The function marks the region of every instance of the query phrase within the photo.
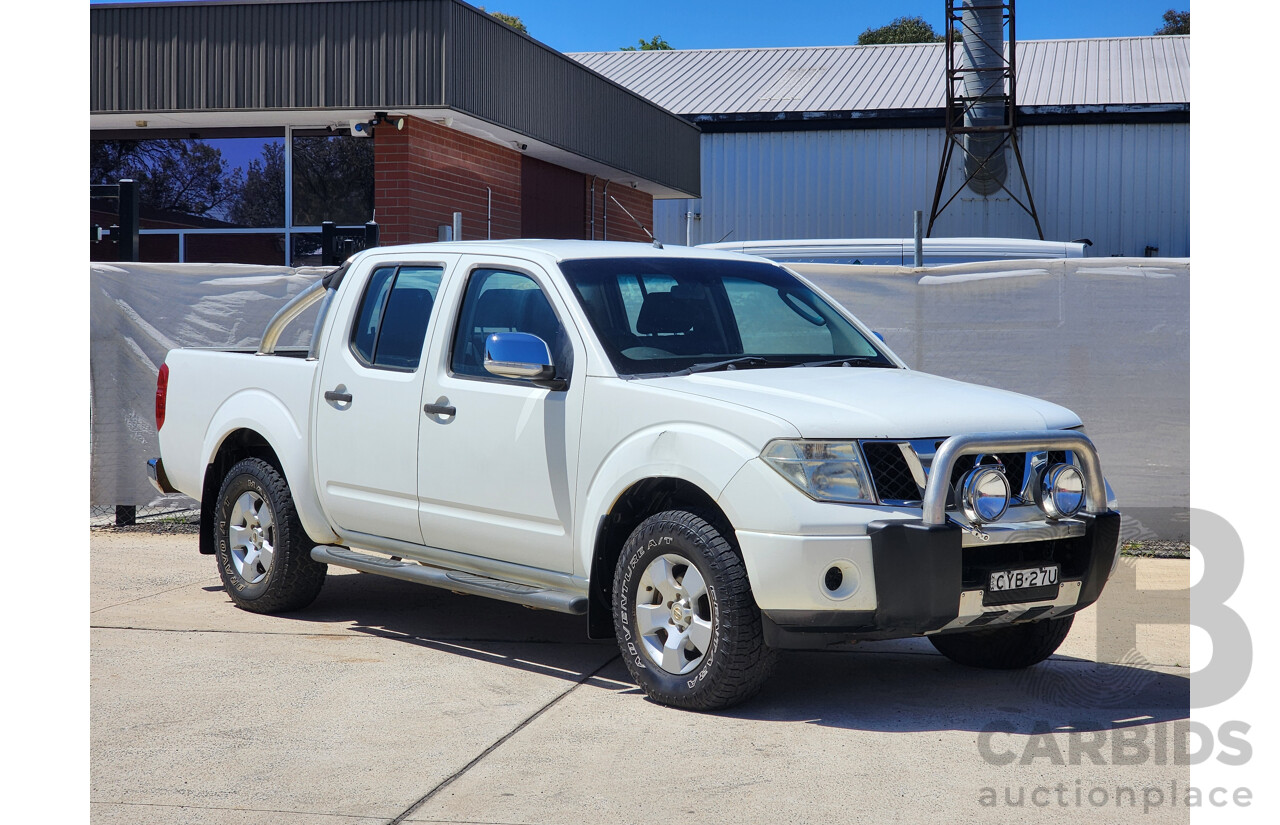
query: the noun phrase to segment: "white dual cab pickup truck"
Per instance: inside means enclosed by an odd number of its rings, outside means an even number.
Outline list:
[[[1075,414],[1053,403],[912,371],[847,310],[788,269],[756,257],[710,250],[576,241],[508,241],[430,244],[365,250],[294,299],[271,320],[258,351],[172,350],[159,374],[156,405],[161,457],[148,463],[155,486],[201,499],[200,551],[215,556],[230,599],[246,611],[298,611],[318,596],[329,564],[586,617],[591,637],[615,636],[632,677],[657,702],[692,709],[725,708],[756,693],[782,648],[817,647],[841,641],[926,635],[943,654],[968,666],[1026,667],[1047,658],[1065,638],[1075,612],[1096,601],[1115,564],[1120,524],[1093,445]],[[309,352],[276,349],[283,328],[317,301],[320,305]]]

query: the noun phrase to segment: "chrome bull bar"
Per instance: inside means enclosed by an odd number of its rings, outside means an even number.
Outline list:
[[[926,525],[944,525],[947,519],[946,504],[952,473],[958,458],[967,455],[1007,451],[1023,452],[1064,450],[1073,453],[1084,477],[1085,504],[1083,511],[1090,514],[1104,514],[1108,509],[1105,484],[1096,450],[1091,440],[1081,433],[1069,431],[1017,431],[1011,432],[980,433],[954,436],[946,440],[938,449],[931,464],[922,503],[923,521]]]

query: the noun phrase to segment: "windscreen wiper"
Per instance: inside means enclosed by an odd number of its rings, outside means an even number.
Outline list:
[[[864,367],[897,368],[894,363],[873,356],[845,356],[847,357],[815,361],[804,361],[791,365],[797,367],[829,367],[833,366],[852,367]]]
[[[691,374],[710,371],[792,366],[795,362],[750,355],[737,357],[720,361],[695,364],[674,374]]]

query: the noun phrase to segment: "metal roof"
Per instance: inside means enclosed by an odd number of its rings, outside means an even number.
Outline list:
[[[347,117],[364,119],[379,111],[420,114],[434,111],[443,118],[456,111],[475,121],[561,151],[578,167],[601,165],[665,194],[697,194],[700,185],[698,128],[472,6],[458,0],[360,0],[356,2],[276,0],[272,2],[226,2],[97,4],[90,6],[90,129],[115,129],[151,121],[208,126],[211,119],[228,127],[340,123]]]
[[[681,115],[941,109],[944,105],[944,43],[822,47],[570,53],[570,57],[665,108]],[[1190,105],[1189,35],[1067,40],[1023,41],[1018,44],[1018,105],[1024,107]]]

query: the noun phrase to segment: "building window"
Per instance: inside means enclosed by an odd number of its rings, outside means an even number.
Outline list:
[[[341,225],[360,225],[373,219],[374,190],[374,153],[372,139],[341,136],[294,136],[293,144],[293,223],[299,226],[318,226],[326,220]]]
[[[114,183],[126,177],[139,181],[141,234],[140,257],[147,261],[232,262],[299,265],[319,263],[319,225],[326,220],[343,225],[362,224],[373,219],[373,141],[366,139],[324,134],[295,134],[291,128],[278,137],[91,140],[91,183]],[[116,222],[114,201],[92,202],[90,222],[105,226]],[[104,243],[90,249],[93,259],[110,259],[115,251]],[[292,172],[292,186],[285,181],[290,167]]]

